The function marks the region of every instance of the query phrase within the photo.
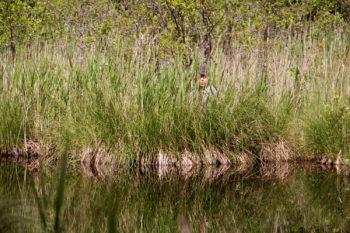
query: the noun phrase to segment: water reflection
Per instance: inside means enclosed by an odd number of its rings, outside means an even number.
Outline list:
[[[319,166],[312,166],[304,164],[286,164],[267,164],[258,168],[245,169],[222,167],[192,167],[188,170],[172,168],[134,169],[119,168],[111,175],[102,177],[80,173],[69,173],[65,188],[62,224],[65,232],[107,232],[111,229],[108,223],[112,223],[116,232],[348,232],[350,212],[349,177],[333,168],[324,170]],[[18,232],[45,232],[41,225],[37,203],[28,183],[24,183],[24,168],[6,165],[0,168],[0,196],[20,201],[21,205],[14,207],[29,224],[20,224]],[[30,175],[38,191],[39,199],[44,202],[49,229],[54,221],[54,200],[57,183],[56,172],[42,174],[38,173]]]

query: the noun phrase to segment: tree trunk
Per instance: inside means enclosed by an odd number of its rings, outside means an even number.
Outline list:
[[[235,15],[236,1],[235,3],[232,12],[232,21],[229,22],[228,18],[229,8],[229,0],[226,0],[225,7],[225,29],[223,45],[223,50],[224,54],[228,57],[230,57],[232,53],[232,46],[231,48],[232,42],[232,33],[233,27],[232,23],[235,17]]]
[[[84,0],[81,4],[80,8],[79,17],[79,46],[78,44],[79,50],[79,63],[81,66],[83,59],[85,45],[84,42],[84,8],[85,2]]]
[[[10,46],[12,57],[13,62],[15,61],[16,55],[16,48],[15,44],[14,39],[13,27],[11,25],[10,30]]]
[[[262,75],[263,78],[265,83],[266,83],[268,78],[267,71],[268,65],[267,67],[268,49],[268,34],[269,30],[268,23],[268,10],[266,10],[265,19],[264,31],[263,38],[263,47],[264,45],[263,58]]]

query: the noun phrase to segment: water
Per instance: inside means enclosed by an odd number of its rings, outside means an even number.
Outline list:
[[[285,164],[281,166],[268,166],[257,169],[198,169],[192,172],[176,171],[166,172],[157,170],[145,171],[138,169],[116,169],[113,176],[103,177],[92,177],[80,172],[67,172],[65,183],[63,201],[57,232],[202,232],[348,232],[350,228],[350,179],[342,172],[338,172],[333,168],[324,170],[319,166]],[[52,232],[55,227],[58,176],[56,171],[27,173],[23,167],[3,164],[0,170],[0,232]]]

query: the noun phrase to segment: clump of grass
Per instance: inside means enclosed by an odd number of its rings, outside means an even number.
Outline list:
[[[1,150],[5,152],[9,151],[14,148],[21,147],[24,141],[24,115],[23,106],[19,96],[17,96],[10,98],[0,93],[1,102],[0,100],[0,119],[1,117],[0,126]]]
[[[343,101],[338,101],[332,105],[327,105],[323,107],[317,112],[313,112],[306,118],[305,123],[305,136],[306,148],[315,153],[319,155],[335,157],[338,156],[345,158],[350,154],[350,103],[348,99]]]

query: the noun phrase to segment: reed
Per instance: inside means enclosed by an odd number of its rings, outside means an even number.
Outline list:
[[[350,75],[348,39],[340,32],[334,32],[334,35],[324,38],[315,38],[297,35],[277,36],[269,42],[268,71],[268,78],[266,83],[261,80],[261,68],[258,51],[235,45],[235,54],[228,58],[218,49],[213,52],[213,59],[208,67],[211,83],[219,92],[218,97],[209,99],[205,104],[199,99],[196,69],[203,59],[200,54],[195,54],[192,67],[184,67],[180,57],[161,63],[160,68],[153,57],[152,48],[146,47],[136,54],[121,40],[116,48],[104,54],[93,48],[85,52],[85,63],[79,64],[78,59],[79,51],[66,46],[66,48],[50,45],[30,51],[31,57],[27,58],[28,50],[19,56],[14,64],[5,54],[1,57],[0,78],[0,146],[2,153],[8,153],[14,149],[26,151],[28,142],[38,142],[54,150],[59,150],[69,143],[69,159],[79,159],[79,154],[87,148],[105,147],[108,152],[119,161],[128,162],[138,161],[145,156],[151,159],[161,150],[176,154],[186,150],[199,153],[205,149],[212,148],[236,153],[246,151],[258,158],[263,145],[285,141],[295,149],[323,156],[346,156],[349,151],[349,99]],[[343,110],[344,120],[336,123],[340,131],[326,129],[334,126],[325,124],[320,110],[327,104]],[[338,117],[339,111],[329,112],[325,110],[331,119]],[[322,149],[334,141],[338,141],[329,149]],[[326,133],[322,138],[318,138],[323,127]],[[333,141],[322,140],[330,136]]]

